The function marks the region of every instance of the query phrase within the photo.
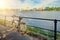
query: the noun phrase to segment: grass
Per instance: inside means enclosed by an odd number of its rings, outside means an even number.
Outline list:
[[[52,31],[46,30],[39,28],[34,27],[27,25],[27,33],[29,30],[29,34],[30,33],[42,36],[43,37],[50,39],[48,40],[53,40],[54,36],[54,32]],[[60,38],[60,33],[57,32],[57,40],[59,40]]]
[[[0,24],[4,24],[4,20],[0,19]]]

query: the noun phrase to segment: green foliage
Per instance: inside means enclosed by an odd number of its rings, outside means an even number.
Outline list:
[[[4,22],[4,20],[0,19],[0,24],[3,24]]]
[[[53,11],[52,10],[56,11],[60,11],[60,7],[47,7],[43,10],[49,11]]]
[[[37,34],[44,37],[48,37],[50,39],[48,40],[53,40],[54,36],[54,32],[52,31],[46,30],[39,28],[38,28],[31,26],[27,25],[27,30],[29,30],[31,34],[32,33],[33,33],[37,35]],[[57,39],[59,39],[60,37],[60,33],[57,33]]]
[[[27,32],[29,29],[30,33],[39,34],[37,35],[42,35],[46,36],[47,35],[46,32],[42,29],[34,27],[28,26],[27,27]]]

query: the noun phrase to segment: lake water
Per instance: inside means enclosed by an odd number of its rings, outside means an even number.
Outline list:
[[[41,18],[52,19],[56,19],[60,20],[60,12],[58,11],[30,11],[28,12],[18,12],[17,15],[20,16],[28,17]],[[25,17],[22,21],[29,25],[39,27],[49,29],[54,30],[54,22],[52,21],[38,20],[32,19],[27,19]],[[57,27],[57,31],[60,31],[60,22],[58,22]]]

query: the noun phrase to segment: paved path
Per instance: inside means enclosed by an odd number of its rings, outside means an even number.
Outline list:
[[[0,25],[0,32],[9,31],[9,32],[5,34],[7,34],[6,39],[7,40],[39,40],[37,38],[26,35],[22,35],[19,33],[13,30],[15,28],[9,29],[11,28]],[[4,40],[5,40],[5,39],[4,38]]]
[[[26,36],[22,35],[17,32],[10,32],[6,37],[7,40],[30,40],[30,38]]]
[[[21,35],[20,33],[12,31],[12,32],[9,33],[6,37],[7,40],[38,40],[38,38],[33,37],[26,35]]]
[[[38,38],[27,35],[24,35],[30,38],[30,40],[40,40]]]

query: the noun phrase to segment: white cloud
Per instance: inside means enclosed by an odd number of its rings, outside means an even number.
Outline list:
[[[26,5],[26,6],[31,8],[47,7],[49,4],[53,3],[58,0],[41,0],[41,3],[38,4],[37,5],[33,5],[32,7],[31,3],[29,2],[30,0],[26,0],[26,2],[23,4]],[[28,5],[26,5],[27,3]],[[25,3],[26,3],[26,4]]]
[[[40,7],[45,7],[49,4],[55,2],[57,0],[41,0],[41,3],[40,3],[36,5],[32,6],[30,2],[32,0],[25,0],[24,4],[23,2],[22,4],[20,0],[3,0],[2,1],[3,4],[3,1],[6,3],[2,5],[4,5],[3,8],[25,8],[30,7],[28,8]],[[0,7],[1,9],[1,5]],[[0,2],[1,2],[1,1],[0,0]]]
[[[42,0],[40,4],[36,5],[36,7],[46,7],[51,3],[53,3],[57,0]]]

